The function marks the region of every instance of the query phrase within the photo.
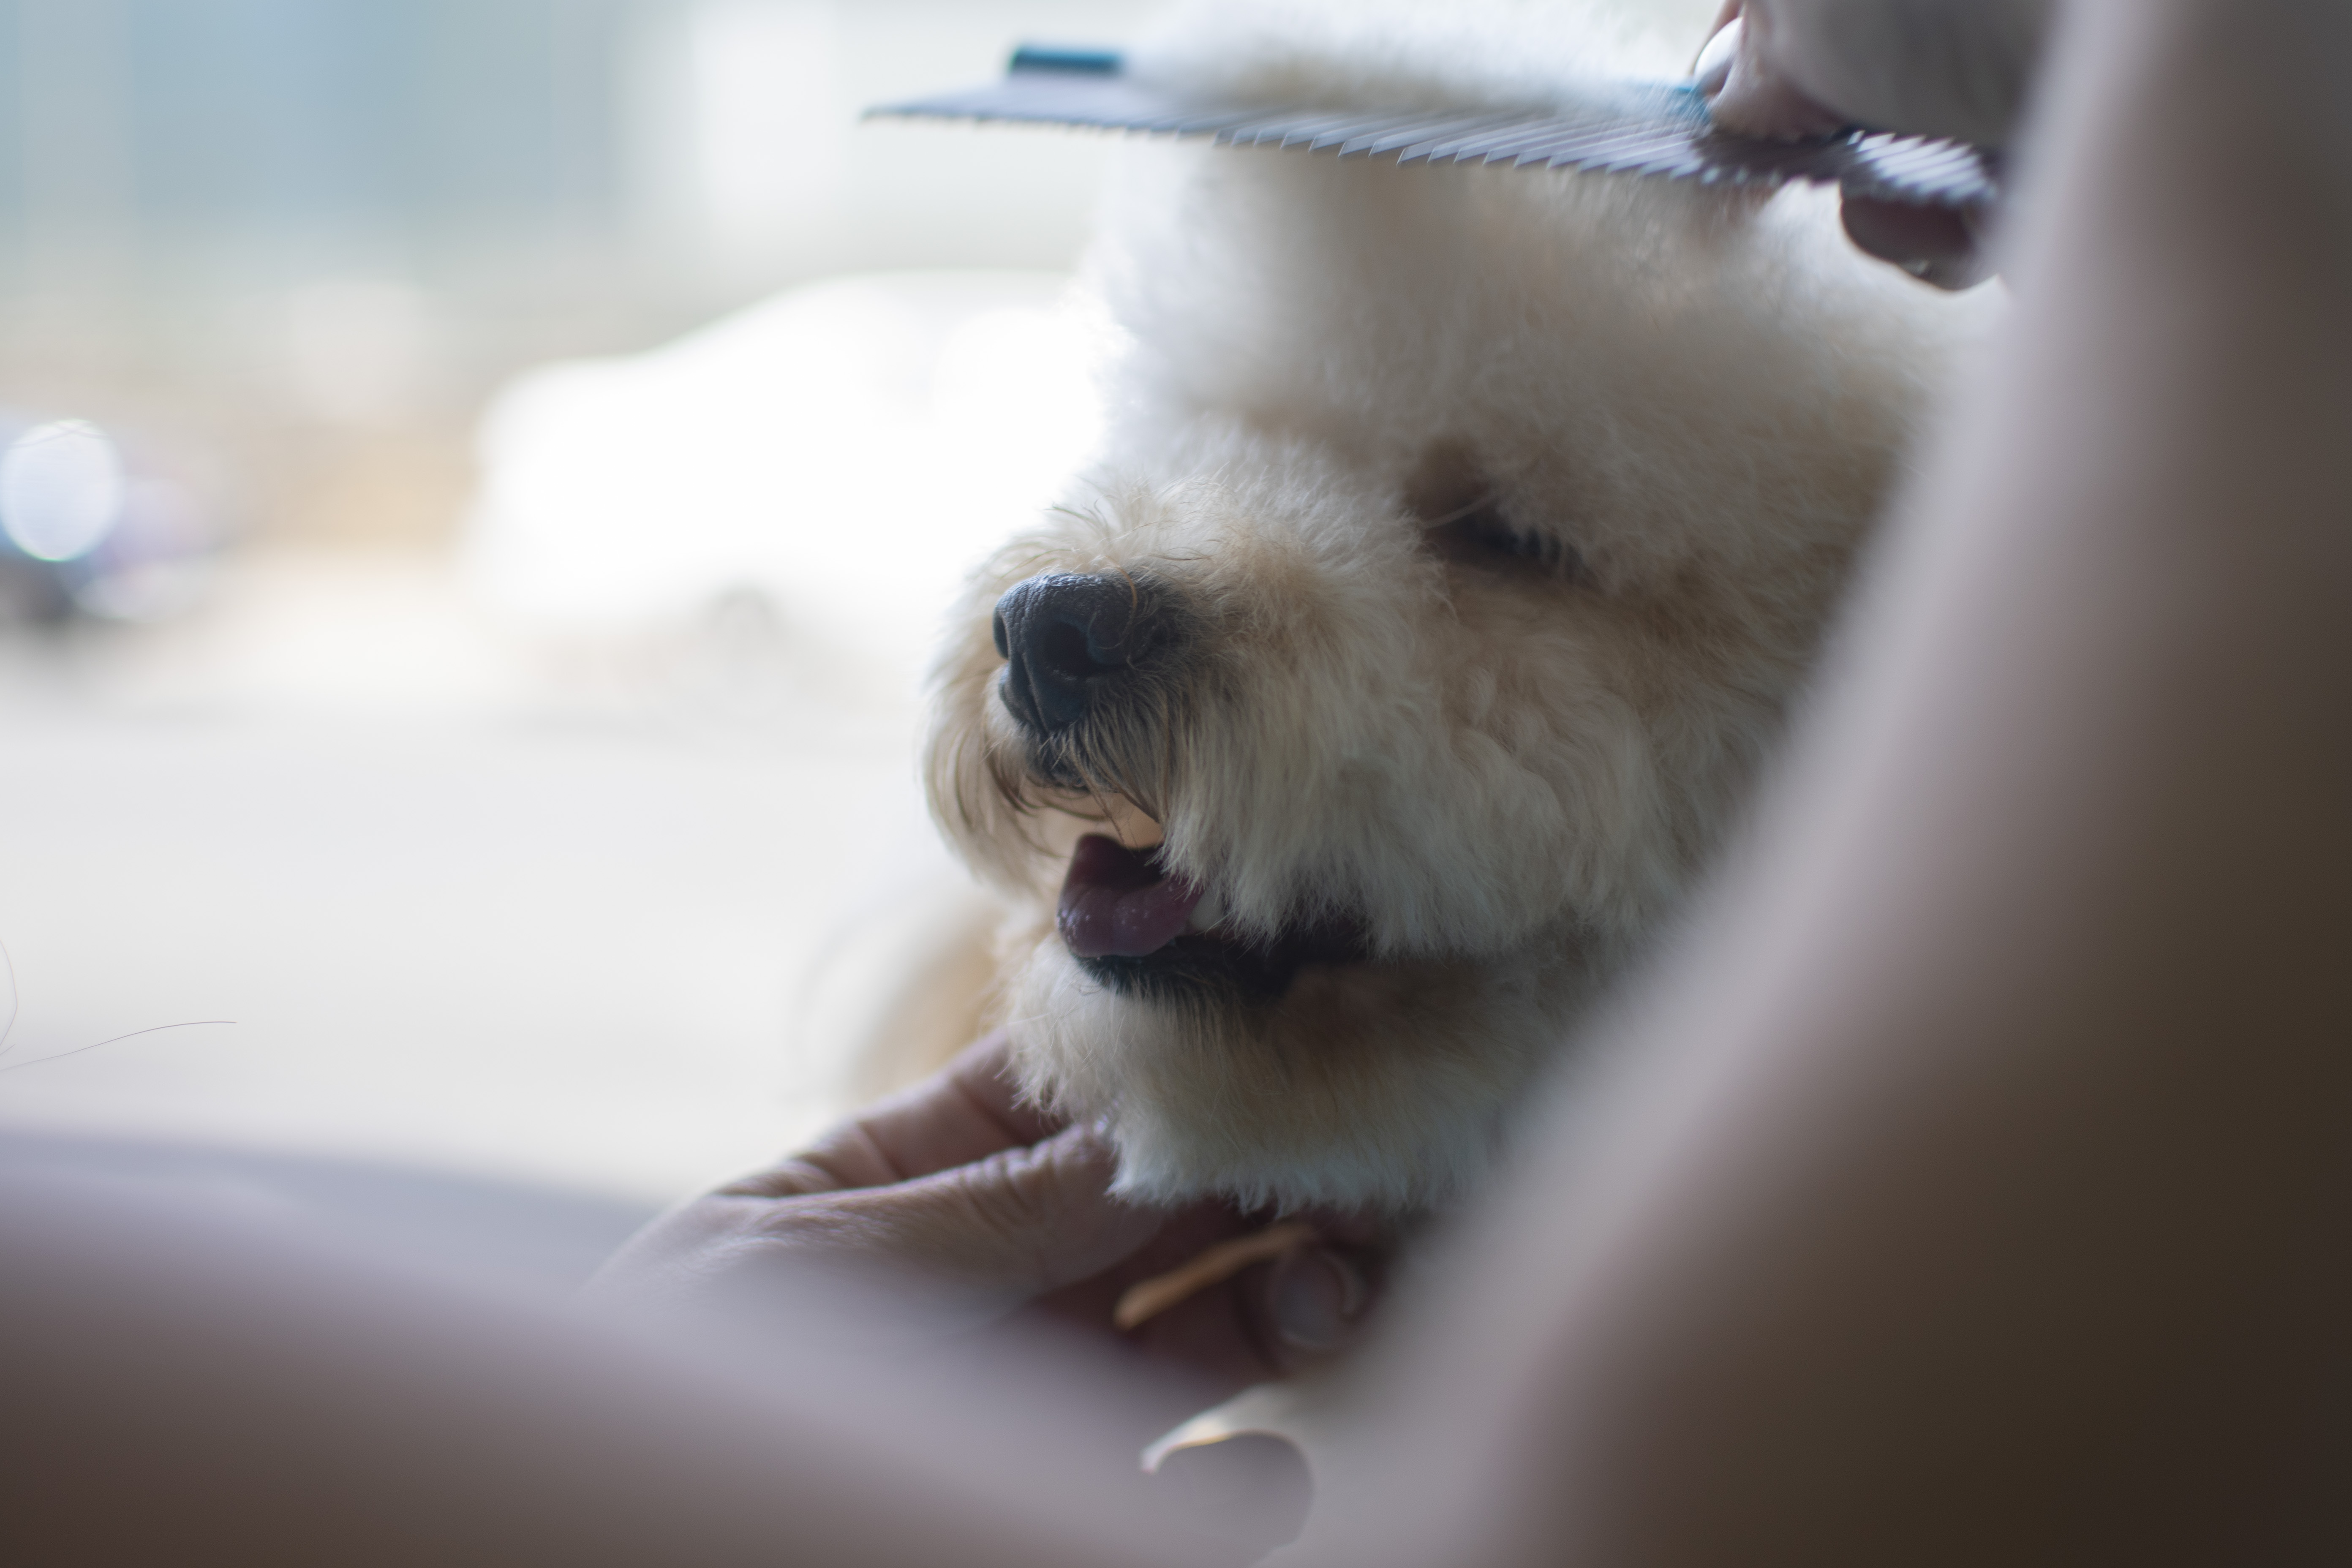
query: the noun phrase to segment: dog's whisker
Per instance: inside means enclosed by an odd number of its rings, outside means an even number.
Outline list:
[[[151,1026],[38,1057],[0,1066],[0,1073],[16,1072],[42,1066],[142,1036],[192,1027],[211,1026],[233,1026],[236,1020],[214,1019],[187,1021]]]

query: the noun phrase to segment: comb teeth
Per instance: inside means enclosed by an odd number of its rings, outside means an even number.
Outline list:
[[[1315,109],[1307,106],[1212,102],[1134,80],[1114,51],[1022,47],[1004,79],[982,88],[868,110],[868,117],[1055,125],[1150,134],[1208,137],[1230,145],[1286,148],[1401,163],[1507,163],[1517,168],[1566,168],[1769,188],[1793,182],[1836,184],[1846,195],[1925,205],[1961,207],[1993,202],[2000,193],[1999,163],[1984,150],[1953,141],[1855,131],[1832,138],[1788,144],[1716,132],[1696,90],[1683,84],[1624,83],[1593,89],[1589,102],[1572,110]]]

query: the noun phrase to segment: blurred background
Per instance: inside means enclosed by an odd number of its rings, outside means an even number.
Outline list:
[[[571,1215],[581,1258],[642,1212],[771,1157],[837,1105],[847,1065],[829,1055],[887,953],[971,905],[924,818],[913,764],[920,667],[960,574],[1045,500],[1092,439],[1098,329],[1068,288],[1110,146],[1076,134],[858,121],[861,107],[986,79],[1019,39],[1119,44],[1155,7],[1111,0],[0,0],[0,936],[8,963],[0,1148],[405,1226],[415,1206]]]

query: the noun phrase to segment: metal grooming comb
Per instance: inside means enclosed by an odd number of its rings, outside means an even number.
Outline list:
[[[1000,81],[968,90],[870,109],[867,116],[1045,124],[1211,138],[1223,144],[1280,147],[1397,162],[1506,163],[1520,168],[1569,168],[1769,188],[1793,182],[1836,184],[1844,195],[1928,206],[1962,207],[1992,202],[2000,193],[1996,156],[1965,142],[1856,130],[1796,143],[1757,140],[1715,130],[1703,96],[1690,84],[1628,82],[1590,88],[1574,106],[1539,110],[1338,110],[1263,102],[1213,101],[1136,81],[1116,51],[1023,46]]]

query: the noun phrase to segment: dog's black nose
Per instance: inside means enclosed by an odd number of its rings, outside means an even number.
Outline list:
[[[996,604],[993,620],[994,646],[1008,662],[1000,688],[1008,709],[1024,728],[1040,735],[1058,732],[1077,722],[1125,679],[1157,641],[1151,594],[1143,584],[1123,576],[1056,574],[1028,579],[1007,591]]]

